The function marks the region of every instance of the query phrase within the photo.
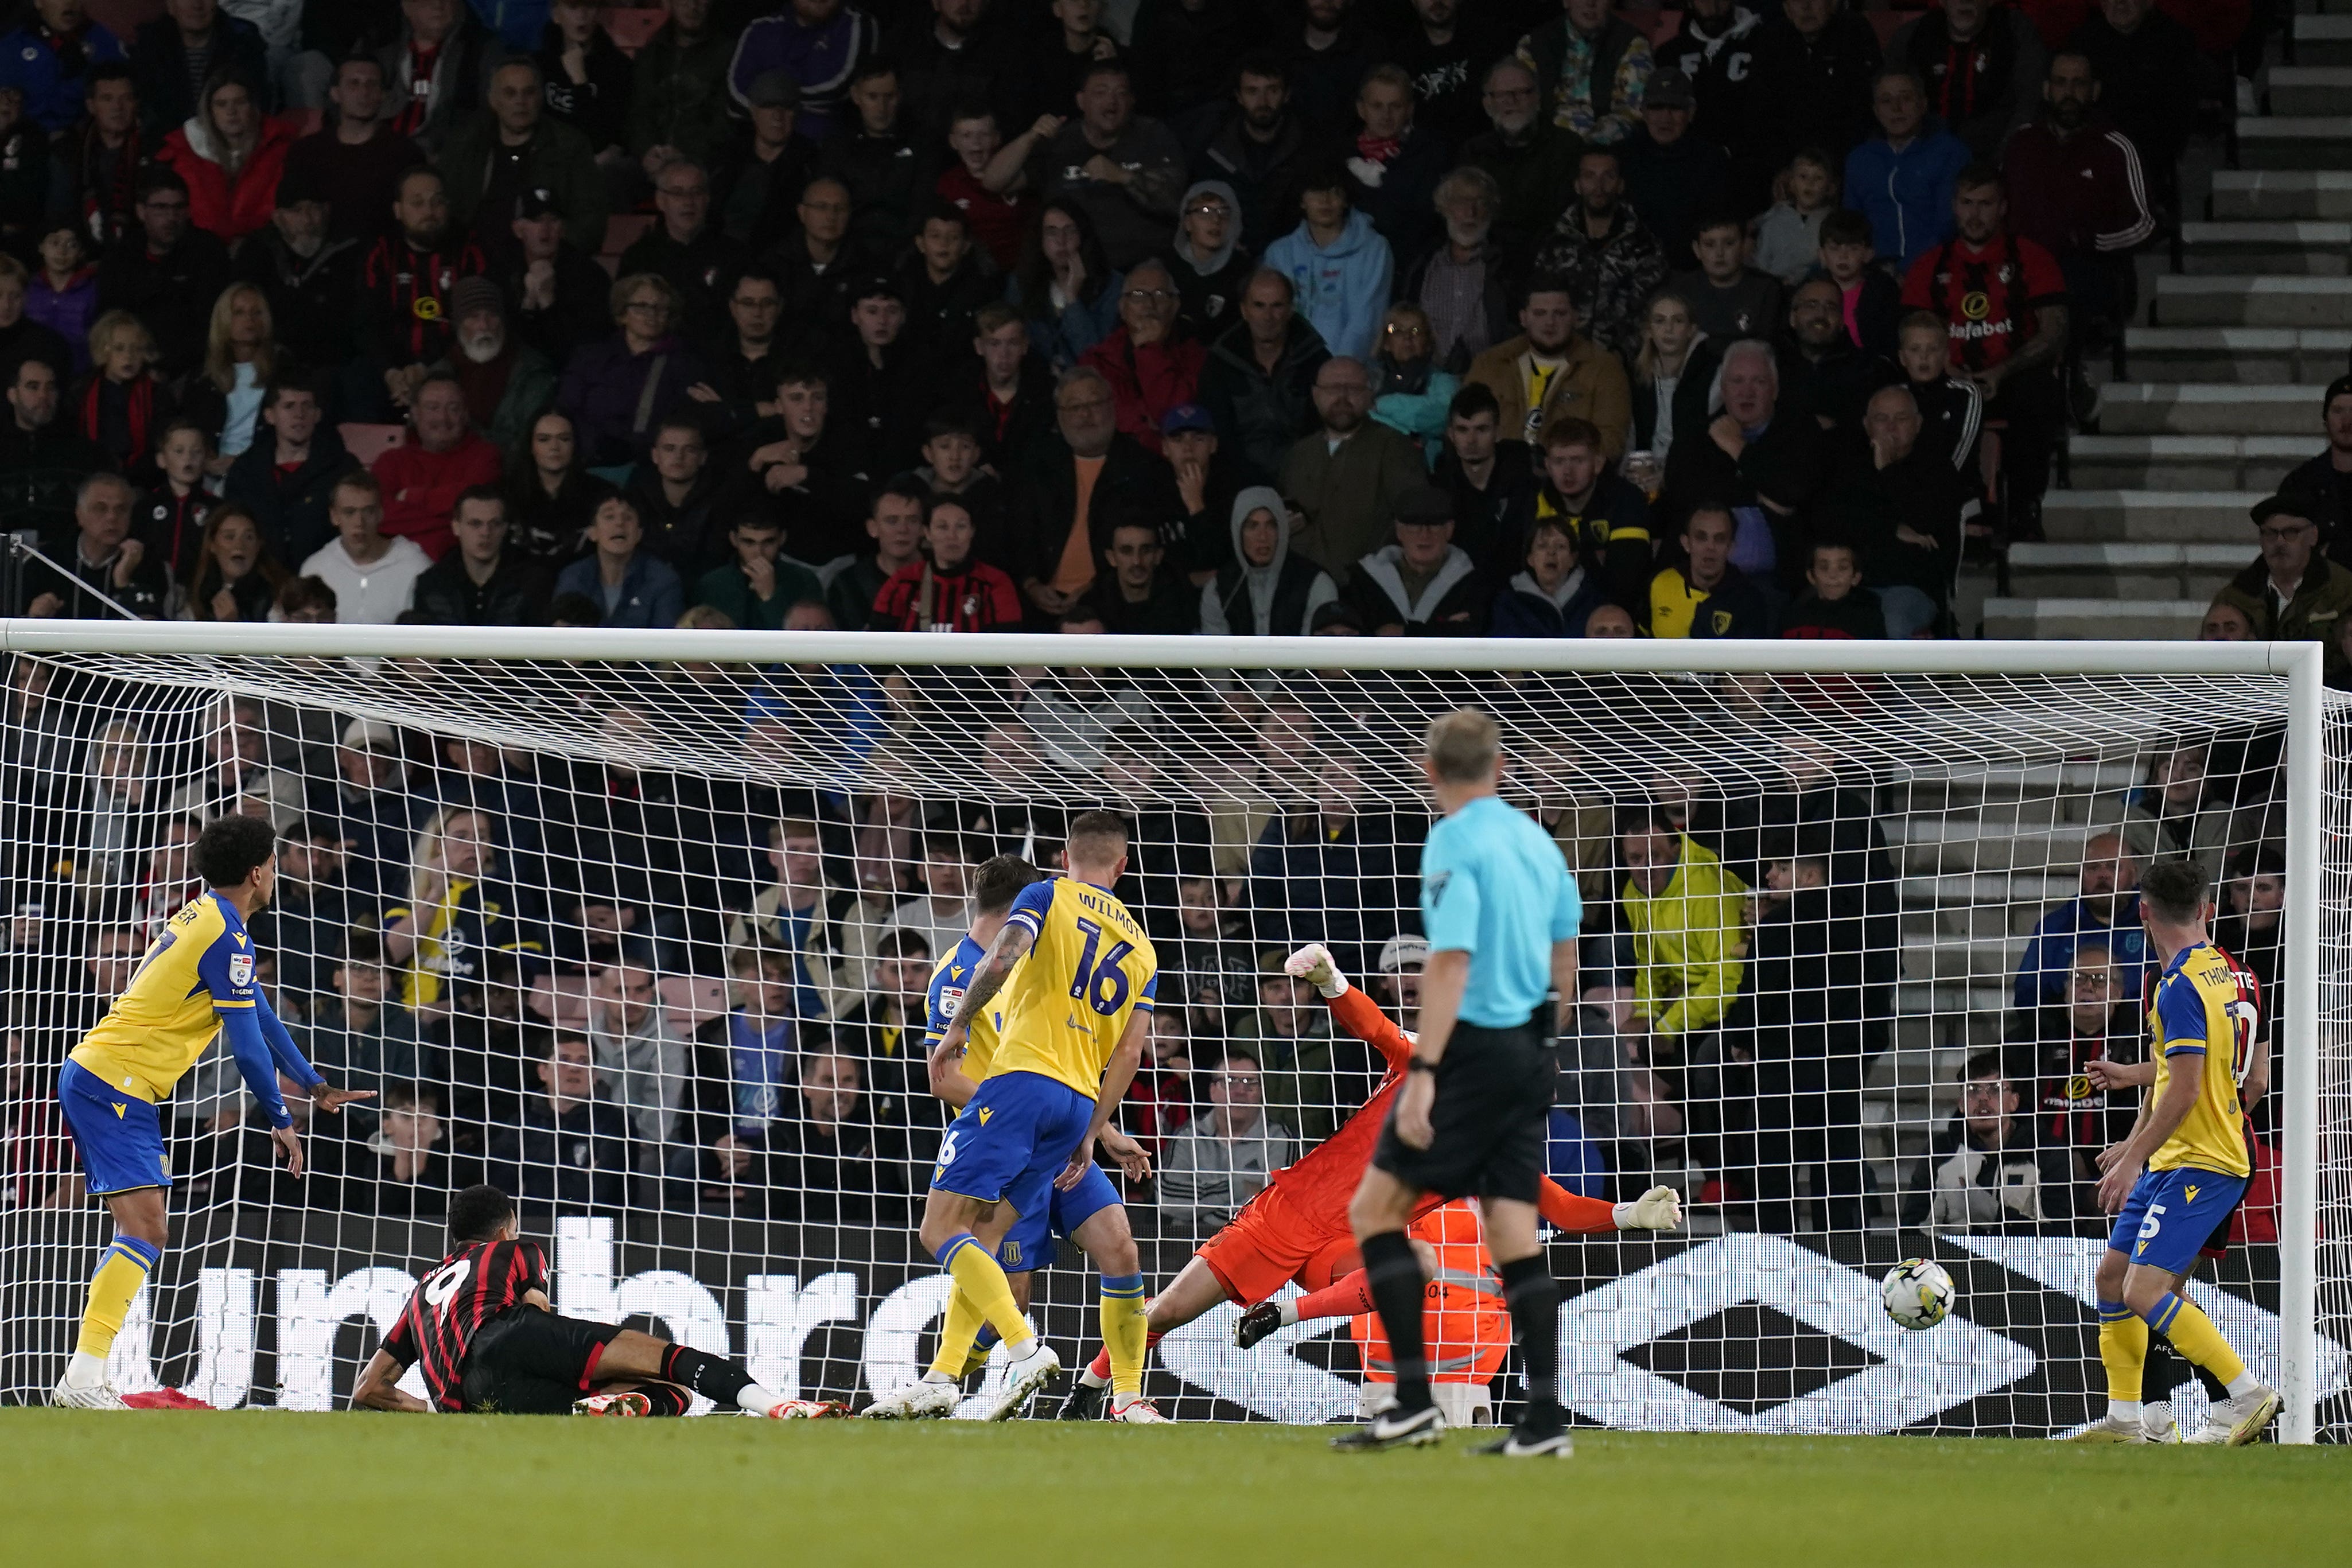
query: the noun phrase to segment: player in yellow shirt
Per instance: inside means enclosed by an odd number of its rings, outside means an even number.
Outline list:
[[[159,1105],[217,1036],[225,1036],[244,1080],[268,1114],[291,1175],[302,1174],[301,1146],[278,1088],[278,1073],[305,1087],[316,1109],[330,1113],[371,1094],[330,1088],[304,1059],[255,982],[257,956],[245,923],[271,899],[276,875],[275,832],[267,821],[232,814],[205,826],[193,850],[193,866],[208,889],[171,918],[149,949],[124,991],[71,1053],[58,1078],[58,1096],[92,1195],[105,1198],[117,1231],[93,1278],[76,1350],[51,1403],[84,1408],[124,1408],[107,1376],[107,1358],[134,1298],[156,1265],[167,1240],[166,1174]]]
[[[987,1017],[1001,991],[1006,998],[997,1048],[986,1075],[943,1139],[919,1233],[983,1322],[994,1325],[1008,1347],[1007,1378],[991,1418],[1009,1418],[1061,1374],[1060,1359],[1024,1322],[999,1259],[972,1232],[994,1205],[1003,1204],[1019,1221],[1046,1212],[1054,1187],[1075,1188],[1091,1167],[1097,1142],[1119,1153],[1129,1142],[1107,1125],[1140,1061],[1156,987],[1156,953],[1136,920],[1111,891],[1128,864],[1126,825],[1112,812],[1093,810],[1073,819],[1065,840],[1066,877],[1032,884],[1018,895],[929,1058],[935,1082],[963,1053],[975,1020]],[[1150,1420],[1140,1390],[1145,1333],[1142,1279],[1139,1272],[1102,1280],[1101,1326],[1114,1358],[1114,1418]],[[941,1362],[959,1366],[979,1325],[966,1314],[953,1325],[966,1343],[941,1345]]]
[[[2235,1209],[2251,1173],[2238,1092],[2252,1063],[2254,1010],[2242,996],[2230,958],[2209,938],[2210,891],[2207,876],[2188,860],[2168,860],[2150,866],[2142,878],[2138,898],[2150,947],[2164,966],[2147,1014],[2156,1079],[2133,1135],[2101,1155],[2101,1206],[2119,1217],[2096,1273],[2100,1350],[2109,1383],[2106,1416],[2077,1435],[2080,1441],[2147,1442],[2140,1419],[2143,1369],[2151,1329],[2165,1335],[2183,1358],[2212,1374],[2228,1390],[2212,1413],[2232,1447],[2252,1441],[2274,1418],[2281,1404],[2277,1393],[2255,1378],[2204,1312],[2172,1289],[2209,1237]]]

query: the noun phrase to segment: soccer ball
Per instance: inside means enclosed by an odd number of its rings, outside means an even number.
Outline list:
[[[1906,1330],[1924,1330],[1945,1320],[1956,1293],[1956,1283],[1943,1267],[1933,1261],[1916,1258],[1904,1260],[1890,1270],[1882,1281],[1882,1300],[1889,1318]]]

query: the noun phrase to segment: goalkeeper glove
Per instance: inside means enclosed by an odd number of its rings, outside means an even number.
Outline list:
[[[1285,972],[1307,981],[1326,998],[1336,998],[1349,990],[1349,983],[1325,946],[1319,943],[1310,943],[1295,951],[1284,962]]]
[[[1677,1193],[1671,1186],[1658,1186],[1649,1189],[1634,1201],[1614,1204],[1612,1212],[1616,1228],[1622,1230],[1672,1230],[1679,1228],[1683,1220],[1681,1201]]]

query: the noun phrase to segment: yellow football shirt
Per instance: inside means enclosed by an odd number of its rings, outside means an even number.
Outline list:
[[[2150,1103],[2160,1103],[2170,1079],[2169,1061],[2176,1055],[2198,1054],[2206,1057],[2198,1098],[2186,1118],[2148,1160],[2149,1170],[2192,1168],[2245,1177],[2251,1174],[2238,1089],[2251,1061],[2255,1009],[2243,997],[2228,956],[2209,941],[2184,950],[2160,977],[2148,1014],[2157,1072]]]
[[[1023,1071],[1052,1078],[1090,1097],[1097,1095],[1104,1069],[1134,1012],[1151,1009],[1157,969],[1154,947],[1123,904],[1108,890],[1066,877],[1031,884],[1016,900],[1007,920],[1030,931],[1032,950],[1000,995],[1005,998],[1001,1038],[988,1077]]]
[[[256,952],[236,909],[208,890],[173,916],[148,949],[127,988],[71,1053],[72,1060],[118,1091],[157,1103],[168,1099],[176,1082],[194,1064],[219,1032],[219,1013],[256,1008]]]

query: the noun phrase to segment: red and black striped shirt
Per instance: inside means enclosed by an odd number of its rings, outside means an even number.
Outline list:
[[[450,1412],[462,1409],[461,1384],[471,1341],[483,1325],[520,1302],[530,1290],[545,1291],[549,1273],[539,1246],[524,1240],[467,1243],[446,1259],[429,1273],[410,1298],[398,1322],[381,1342],[381,1348],[406,1367],[421,1362],[430,1400]]]

